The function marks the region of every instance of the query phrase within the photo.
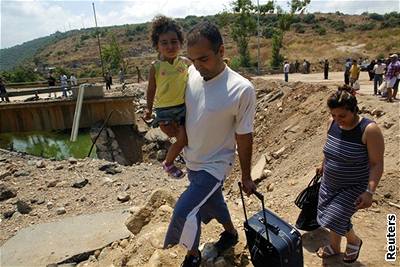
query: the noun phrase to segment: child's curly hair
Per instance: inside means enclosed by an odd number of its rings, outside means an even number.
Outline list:
[[[162,15],[159,15],[154,18],[152,22],[151,36],[152,46],[155,48],[157,48],[159,37],[162,34],[171,31],[176,33],[179,41],[182,45],[184,40],[183,35],[183,33],[181,27],[172,19]]]

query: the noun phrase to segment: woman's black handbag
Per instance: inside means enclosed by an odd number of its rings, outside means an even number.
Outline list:
[[[296,228],[307,231],[311,231],[316,229],[320,227],[317,221],[317,211],[319,192],[321,181],[321,176],[317,174],[312,178],[309,184],[297,197],[295,201],[296,206],[302,209],[296,222]]]

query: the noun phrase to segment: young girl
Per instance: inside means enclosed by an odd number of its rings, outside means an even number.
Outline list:
[[[147,120],[151,119],[153,107],[153,102],[156,115],[153,125],[155,127],[160,126],[161,130],[171,138],[175,136],[176,140],[170,147],[163,165],[164,170],[174,177],[178,178],[183,176],[183,172],[174,165],[174,160],[187,143],[187,139],[184,125],[186,112],[184,100],[187,78],[187,70],[190,63],[188,59],[178,56],[180,50],[183,42],[183,35],[181,29],[177,23],[173,20],[164,16],[156,16],[152,23],[151,39],[153,47],[156,48],[159,54],[159,59],[153,62],[150,69],[149,80],[147,92],[147,108],[145,118]]]

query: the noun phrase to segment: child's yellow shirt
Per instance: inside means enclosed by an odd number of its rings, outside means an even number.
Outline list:
[[[179,105],[184,104],[185,92],[188,75],[188,66],[184,59],[180,57],[177,57],[172,64],[168,63],[167,61],[163,61],[159,60],[153,63],[155,70],[155,74],[156,90],[154,108],[162,108],[175,106]]]

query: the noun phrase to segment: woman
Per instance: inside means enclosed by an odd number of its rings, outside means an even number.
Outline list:
[[[317,251],[317,255],[322,258],[330,257],[340,253],[340,244],[342,236],[346,236],[347,244],[343,260],[347,263],[355,262],[359,255],[362,244],[362,240],[356,235],[351,222],[352,215],[359,209],[371,207],[373,197],[383,171],[384,140],[381,131],[375,122],[359,116],[356,97],[352,93],[350,87],[344,86],[328,98],[327,102],[332,118],[329,123],[328,128],[327,140],[323,150],[324,156],[322,167],[317,169],[317,172],[323,172],[319,197],[317,222],[322,226],[330,230],[330,244],[322,247]]]

